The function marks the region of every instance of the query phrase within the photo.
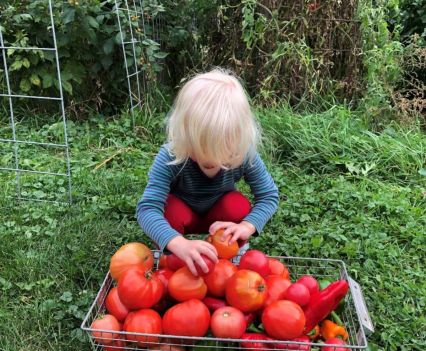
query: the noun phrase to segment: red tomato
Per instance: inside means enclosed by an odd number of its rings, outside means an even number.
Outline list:
[[[322,346],[321,349],[321,351],[350,351],[350,349],[345,347],[331,346]],[[330,338],[325,340],[325,344],[334,345],[346,345],[346,344],[342,339],[336,338]]]
[[[211,272],[212,272],[215,266],[215,264],[211,259],[206,256],[202,254],[201,255],[202,258],[206,264],[208,268],[208,272],[204,272],[198,264],[199,263],[195,263],[195,267],[199,276],[205,276]]]
[[[285,294],[287,289],[291,286],[291,282],[282,275],[270,275],[265,279],[267,286],[268,290],[268,294],[267,298],[265,302],[265,307],[272,303],[272,302],[284,299]]]
[[[116,351],[120,350],[125,349],[126,343],[123,335],[119,335],[119,337],[118,339],[113,341],[109,346],[103,346],[103,350],[106,351]]]
[[[303,345],[291,343],[286,343],[280,342],[274,344],[275,349],[289,350],[310,351],[312,346],[308,345]],[[297,338],[295,338],[287,341],[291,341],[309,343],[310,339],[306,336],[302,336]]]
[[[231,235],[227,236],[227,238],[223,241],[222,242],[221,238],[225,230],[221,229],[212,235],[209,235],[206,240],[212,244],[216,249],[218,253],[218,257],[224,259],[230,259],[234,257],[238,254],[239,250],[239,247],[237,241],[230,245],[229,242],[230,238],[231,240]]]
[[[237,339],[241,337],[245,331],[246,327],[246,322],[244,316],[242,312],[235,308],[230,306],[226,306],[218,309],[214,312],[211,318],[210,328],[214,336],[220,338],[226,338]]]
[[[141,309],[130,313],[125,322],[124,329],[126,332],[130,333],[126,335],[127,340],[132,341],[136,341],[138,345],[142,347],[147,346],[151,343],[159,343],[159,337],[155,336],[149,336],[133,335],[132,333],[161,334],[162,332],[162,320],[159,314],[155,311],[151,309]]]
[[[152,275],[151,273],[144,270],[144,267],[137,266],[129,269],[123,273],[122,273],[118,282],[118,294],[120,299],[125,306],[131,310],[135,310],[143,308],[149,308],[158,303],[163,295],[164,285],[157,277]]]
[[[306,286],[308,289],[311,296],[317,293],[320,289],[318,281],[313,277],[309,275],[303,275],[299,280],[298,278],[297,283],[300,283]]]
[[[257,273],[249,270],[239,270],[228,280],[226,288],[226,301],[232,306],[237,308],[243,312],[252,312],[257,310],[262,307],[267,297],[267,288],[265,280]]]
[[[277,259],[273,258],[269,258],[269,262],[270,272],[271,275],[283,275],[285,279],[290,279],[290,274],[287,268],[282,262]]]
[[[208,288],[208,292],[212,295],[218,297],[225,297],[225,292],[226,284],[229,278],[234,275],[234,274],[239,269],[229,261],[224,259],[219,259],[213,270],[209,274],[204,277],[204,280]]]
[[[114,316],[120,322],[124,321],[130,311],[129,310],[121,301],[118,295],[118,289],[115,287],[113,287],[108,294],[108,295],[105,302],[106,306],[106,308],[110,314]]]
[[[273,343],[265,343],[261,341],[272,341],[273,339],[264,334],[256,333],[244,333],[242,336],[243,342],[241,342],[241,346],[242,348],[246,348],[252,350],[259,350],[257,351],[264,350],[269,350],[273,348]]]
[[[226,302],[223,300],[211,297],[205,297],[202,301],[208,308],[210,312],[213,312],[222,307],[223,307],[227,306]]]
[[[268,257],[262,252],[257,250],[249,250],[241,256],[239,267],[240,271],[244,269],[254,271],[258,273],[263,277],[268,276],[270,272],[269,261]]]
[[[170,296],[177,300],[181,302],[186,301],[192,299],[197,299],[202,300],[206,295],[207,291],[207,287],[202,277],[194,276],[187,267],[182,267],[172,275],[172,276],[169,280],[168,289]]]
[[[285,299],[288,300],[292,301],[296,303],[302,307],[307,305],[309,303],[310,299],[310,294],[308,289],[304,284],[298,283],[297,282],[288,287],[288,288],[285,293]]]
[[[164,298],[167,294],[168,290],[168,282],[171,277],[174,273],[173,271],[167,268],[163,268],[154,272],[153,275],[157,277],[163,284],[164,288],[162,297]]]
[[[117,282],[121,274],[129,268],[136,265],[143,265],[145,268],[145,270],[149,270],[153,268],[154,259],[151,251],[148,247],[143,244],[139,243],[130,243],[122,246],[112,257],[110,263],[110,274]]]
[[[167,256],[165,254],[161,254],[159,261],[158,267],[159,269],[164,268],[168,268],[167,265]]]
[[[185,302],[177,304],[168,310],[163,317],[163,330],[164,334],[173,335],[201,337],[207,333],[210,323],[210,314],[208,309],[200,300],[192,299]]]
[[[116,318],[112,315],[107,314],[95,320],[91,325],[91,329],[103,330],[107,330],[112,332],[108,332],[92,331],[92,337],[100,344],[105,345],[109,345],[113,343],[119,336],[117,332],[121,331],[121,325]]]
[[[305,325],[305,317],[303,311],[300,306],[291,301],[285,300],[280,300],[272,303],[264,309],[262,316],[262,322],[267,334],[274,338],[283,340],[296,338],[302,335]]]
[[[173,271],[177,271],[179,269],[186,266],[185,262],[179,258],[179,257],[174,254],[170,254],[166,256],[166,261],[167,267]]]

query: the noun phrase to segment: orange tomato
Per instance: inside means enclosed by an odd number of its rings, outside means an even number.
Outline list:
[[[290,279],[290,275],[289,271],[285,265],[280,261],[277,259],[273,258],[269,258],[269,261],[270,275],[279,275],[283,276],[284,279]]]
[[[154,258],[150,249],[146,245],[139,243],[134,242],[123,245],[112,257],[110,263],[110,273],[113,278],[117,281],[122,273],[131,267],[137,265],[143,265],[146,271],[152,269],[154,262]]]
[[[226,283],[234,274],[238,270],[236,266],[229,261],[224,259],[219,259],[212,272],[211,272],[204,277],[204,280],[208,288],[208,292],[212,295],[218,297],[224,297],[225,295]]]
[[[187,301],[193,299],[197,299],[202,300],[206,296],[207,290],[207,286],[204,281],[202,277],[194,276],[189,269],[185,266],[176,271],[170,278],[168,282],[168,290],[171,297],[180,302]]]
[[[239,248],[237,241],[230,245],[228,241],[232,238],[230,234],[224,241],[220,240],[225,230],[221,229],[211,235],[210,234],[206,240],[213,245],[216,249],[218,253],[218,257],[224,259],[230,259],[234,257],[238,254]]]

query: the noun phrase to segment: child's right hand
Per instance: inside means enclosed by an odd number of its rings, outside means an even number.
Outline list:
[[[195,267],[195,261],[206,274],[209,269],[204,261],[201,256],[202,253],[209,258],[216,264],[218,260],[217,253],[215,247],[206,241],[200,240],[188,240],[182,236],[178,236],[169,241],[167,249],[173,253],[185,262],[187,266],[194,276],[198,275],[197,271]]]

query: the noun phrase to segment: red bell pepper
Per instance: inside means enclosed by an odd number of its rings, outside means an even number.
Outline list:
[[[322,346],[321,349],[321,351],[350,351],[350,349],[345,347],[335,346]],[[346,344],[342,339],[336,338],[330,338],[325,340],[325,344],[334,345],[346,345]]]
[[[339,280],[332,283],[324,289],[317,293],[312,296],[309,303],[304,310],[306,321],[305,330],[309,332],[321,321],[327,317],[338,305],[340,301],[344,298],[349,289],[349,284],[344,280]]]
[[[269,350],[274,348],[274,344],[272,343],[265,343],[260,341],[274,340],[265,334],[259,333],[244,333],[240,339],[246,340],[248,341],[241,342],[241,347],[244,348],[261,351],[264,350]]]
[[[309,343],[310,339],[306,336],[303,336],[289,340],[283,341],[278,342],[280,343],[274,343],[274,345],[275,349],[292,350],[306,351],[310,351],[311,349],[311,345],[307,345],[297,344],[287,343],[292,341]]]

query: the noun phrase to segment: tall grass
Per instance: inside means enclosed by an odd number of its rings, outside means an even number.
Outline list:
[[[426,152],[426,136],[418,129],[404,129],[393,123],[380,133],[370,131],[365,120],[347,108],[335,106],[320,114],[296,114],[289,108],[285,106],[278,108],[258,111],[259,118],[263,129],[266,148],[279,163],[292,163],[316,173],[344,173],[365,176],[375,176],[385,179],[392,178],[399,181],[405,181],[422,178],[425,172]]]

